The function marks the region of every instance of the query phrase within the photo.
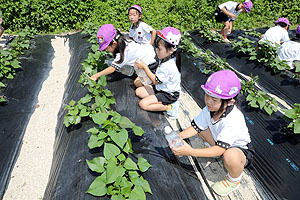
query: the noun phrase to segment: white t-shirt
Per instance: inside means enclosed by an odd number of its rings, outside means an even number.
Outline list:
[[[116,62],[120,60],[120,53],[117,53],[115,58],[112,63],[112,67],[116,68],[118,70],[124,66],[125,65],[135,66],[134,65],[134,64],[137,58],[141,59],[144,63],[148,65],[153,63],[156,62],[155,57],[156,54],[155,53],[154,48],[150,45],[143,45],[139,44],[134,41],[130,41],[126,43],[126,47],[124,51],[124,59],[122,63],[119,64]]]
[[[240,14],[242,10],[238,10],[237,12],[236,8],[238,5],[238,3],[233,1],[229,1],[227,2],[226,2],[222,4],[221,3],[218,7],[222,10],[222,8],[224,8],[225,7],[228,12],[233,14],[237,16],[236,17]],[[236,18],[231,19],[234,21]]]
[[[159,84],[155,85],[156,89],[160,91],[164,91],[170,93],[176,92],[180,92],[181,88],[180,83],[181,85],[181,75],[179,71],[178,70],[176,63],[176,58],[173,58],[159,65],[156,71],[156,80],[158,83]]]
[[[260,41],[263,41],[267,40],[273,43],[273,46],[275,46],[275,44],[274,43],[281,44],[281,40],[283,42],[285,42],[290,40],[288,34],[287,30],[286,30],[280,26],[274,26],[276,27],[272,27],[267,30],[264,35]]]
[[[205,107],[197,117],[192,121],[192,125],[197,131],[201,130],[205,130],[209,128],[212,134],[213,138],[216,142],[217,145],[223,147],[227,149],[231,147],[238,147],[248,149],[247,144],[251,142],[250,136],[245,122],[244,117],[240,110],[235,106],[233,106],[232,110],[227,114],[215,122],[214,122],[207,107]]]
[[[135,29],[133,28],[133,24],[130,28],[129,32],[129,36],[133,38],[137,43],[144,44],[149,44],[151,40],[152,35],[151,32],[153,29],[152,27],[148,25],[144,22],[140,21]]]
[[[300,43],[292,41],[288,41],[284,43],[283,43],[281,47],[280,46],[278,55],[280,60],[285,60],[286,62],[290,67],[290,69],[292,69],[294,68],[293,63],[294,60],[300,61]]]

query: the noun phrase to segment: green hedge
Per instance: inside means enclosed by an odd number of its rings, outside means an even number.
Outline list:
[[[0,0],[1,9],[3,13],[4,19],[3,27],[12,31],[16,32],[22,29],[27,25],[32,28],[34,28],[41,32],[59,32],[68,30],[85,29],[85,22],[92,22],[101,25],[107,23],[112,23],[117,27],[124,31],[128,30],[130,25],[127,15],[127,8],[133,4],[139,4],[143,10],[143,20],[157,30],[167,26],[172,26],[176,27],[182,31],[198,29],[203,27],[214,28],[220,28],[222,25],[215,22],[213,15],[215,8],[227,0],[171,0],[167,1],[157,0],[136,0],[138,1],[130,0],[68,0],[21,0],[17,1],[11,0]],[[282,1],[268,0],[253,0],[254,7],[251,13],[242,13],[237,19],[235,23],[234,28],[250,29],[268,26],[272,26],[278,17],[287,17],[295,28],[300,22],[300,6],[297,0]],[[202,26],[204,22],[207,26]]]

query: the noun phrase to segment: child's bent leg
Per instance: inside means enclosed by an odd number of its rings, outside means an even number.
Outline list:
[[[209,128],[205,129],[207,130],[202,131],[199,133],[198,134],[203,140],[205,142],[209,143],[210,146],[214,146],[215,144],[215,142],[212,136],[211,132]]]
[[[227,33],[230,28],[230,22],[228,21],[224,22],[223,21],[224,26],[221,31],[222,32],[220,32],[222,36],[223,34],[224,39],[225,38],[227,37]]]
[[[158,101],[155,95],[152,95],[148,96],[144,98],[139,102],[139,106],[144,110],[149,111],[163,111],[167,110],[168,106],[167,105],[163,105],[162,102],[158,102]]]
[[[144,98],[151,95],[154,95],[154,93],[153,89],[151,85],[145,85],[147,86],[138,87],[135,91],[136,96],[138,96],[140,98]]]
[[[235,178],[239,177],[242,173],[244,169],[244,166],[246,162],[246,157],[242,150],[238,148],[231,148],[229,149],[228,149],[224,152],[223,157],[225,167],[232,178]]]

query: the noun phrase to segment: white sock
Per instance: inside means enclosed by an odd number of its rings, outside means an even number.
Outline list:
[[[235,178],[232,178],[229,173],[227,175],[230,180],[236,183],[240,181],[242,177],[242,173],[239,177]]]

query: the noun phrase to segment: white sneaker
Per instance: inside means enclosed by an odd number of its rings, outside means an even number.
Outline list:
[[[171,104],[172,105],[172,109],[168,111],[167,110],[167,114],[169,118],[170,119],[177,119],[178,117],[179,102],[179,100],[177,100],[177,101]]]
[[[230,41],[226,38],[223,39],[225,43],[230,43]]]

